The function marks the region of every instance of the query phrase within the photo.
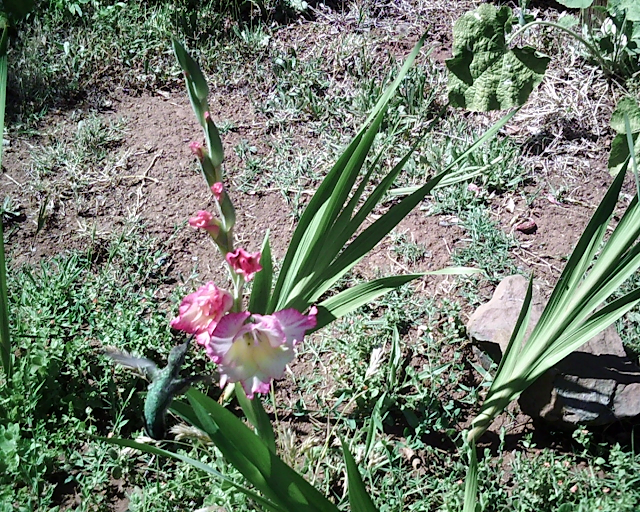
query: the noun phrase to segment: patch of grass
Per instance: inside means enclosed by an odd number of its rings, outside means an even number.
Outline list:
[[[77,121],[76,129],[70,133],[63,130],[57,130],[50,134],[48,143],[35,148],[32,152],[32,160],[30,172],[32,178],[28,183],[30,192],[39,197],[39,203],[45,195],[51,206],[47,209],[54,211],[71,202],[73,208],[79,211],[96,206],[100,198],[95,196],[100,190],[113,184],[119,175],[119,170],[124,164],[127,154],[114,155],[115,151],[124,141],[126,121],[123,119],[112,121],[93,114]]]
[[[413,234],[408,231],[401,233],[395,231],[391,233],[391,238],[393,245],[393,252],[405,263],[414,264],[429,256],[429,253],[424,245],[419,243],[415,242]]]
[[[590,452],[561,454],[549,449],[538,449],[526,438],[523,443],[525,448],[535,450],[535,456],[518,451],[506,460],[502,458],[481,464],[480,475],[483,489],[479,497],[482,509],[525,512],[541,511],[546,512],[569,510],[583,512],[598,510],[609,511],[635,511],[640,504],[640,495],[637,491],[639,457],[621,448],[619,444],[594,446]]]
[[[9,274],[9,296],[16,354],[15,376],[11,383],[0,386],[0,484],[2,503],[25,506],[24,510],[48,509],[67,492],[82,497],[83,510],[104,510],[110,494],[114,494],[113,480],[126,473],[135,481],[136,460],[93,440],[89,436],[114,434],[128,437],[141,431],[141,398],[138,393],[146,388],[144,382],[114,365],[101,354],[104,346],[111,346],[162,361],[174,343],[168,329],[167,302],[158,298],[158,290],[167,284],[166,268],[169,262],[164,247],[138,229],[130,228],[111,241],[97,241],[85,252],[62,256],[35,268],[14,269]],[[207,494],[206,485],[190,495],[199,499]]]
[[[495,137],[472,153],[455,171],[463,175],[469,173],[480,171],[479,175],[466,182],[436,189],[432,194],[433,200],[430,209],[432,213],[452,213],[460,216],[465,210],[475,209],[479,205],[486,205],[494,195],[515,190],[525,182],[526,174],[520,149],[509,137]],[[415,181],[419,176],[423,180],[428,176],[440,173],[482,133],[470,127],[465,121],[449,119],[443,122],[429,142],[422,148],[418,164],[410,177]],[[468,183],[473,183],[476,187],[475,191],[469,190]]]
[[[469,236],[466,247],[455,252],[452,256],[452,260],[455,265],[468,266],[474,266],[483,270],[487,279],[493,284],[497,284],[503,277],[517,272],[517,268],[510,256],[510,250],[517,247],[517,241],[501,229],[496,222],[491,219],[489,210],[480,207],[471,210],[461,217],[461,226],[466,229]]]
[[[205,71],[214,75],[220,70],[222,82],[230,83],[244,77],[248,66],[238,56],[261,52],[270,34],[266,27],[275,16],[284,21],[288,15],[297,16],[285,1],[271,0],[257,4],[230,0],[126,1],[116,2],[98,0],[89,2],[74,1],[53,3],[41,2],[29,18],[19,24],[10,46],[9,61],[9,112],[14,122],[29,124],[51,108],[68,105],[87,100],[94,106],[101,107],[104,99],[117,90],[147,90],[179,84],[182,80],[170,48],[170,38],[174,35],[193,44],[198,60],[206,64]],[[239,63],[230,74],[220,62],[230,58]],[[69,7],[76,4],[82,9],[82,16]]]

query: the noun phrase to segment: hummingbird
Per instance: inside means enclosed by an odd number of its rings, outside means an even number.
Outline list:
[[[202,376],[180,377],[179,374],[183,365],[192,337],[185,342],[171,349],[166,366],[161,369],[150,359],[136,357],[121,351],[113,350],[107,350],[106,355],[119,364],[139,371],[150,381],[144,405],[144,425],[148,436],[156,440],[164,439],[166,431],[166,419],[167,411],[175,395],[185,392],[192,384],[208,377]]]

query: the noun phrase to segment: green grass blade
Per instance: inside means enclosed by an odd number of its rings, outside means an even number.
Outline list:
[[[273,453],[262,440],[234,415],[215,401],[195,389],[187,391],[187,397],[207,433],[226,458],[247,480],[267,497],[289,512],[338,512],[337,507],[330,502],[316,489],[307,482]]]
[[[262,245],[260,263],[262,270],[256,274],[253,285],[249,302],[249,311],[258,314],[266,314],[269,299],[271,291],[273,275],[273,266],[269,238],[269,231],[267,231]]]
[[[476,418],[472,422],[472,427],[468,438],[470,442],[475,443],[487,429],[495,417],[512,399],[512,388],[503,384],[511,381],[514,372],[514,368],[519,360],[530,317],[533,283],[533,278],[530,278],[525,298],[508,345],[502,358],[492,384]]]
[[[341,439],[342,448],[343,450],[347,474],[348,493],[351,512],[378,512],[378,511],[366,490],[359,471],[354,459],[348,448],[347,444]]]
[[[252,491],[236,483],[210,466],[190,457],[159,448],[155,446],[136,442],[131,440],[114,438],[105,438],[99,437],[98,439],[107,443],[135,449],[156,455],[163,456],[184,462],[194,467],[219,478],[223,481],[241,492],[261,506],[265,510],[272,512],[287,512],[287,511]]]
[[[7,269],[6,265],[4,245],[3,218],[0,212],[0,358],[5,373],[7,385],[10,385],[13,374],[13,359],[11,347],[11,343],[9,323],[9,313],[8,294],[6,276]],[[4,134],[7,74],[8,73],[6,52],[0,58],[0,134]],[[0,143],[0,169],[2,166],[2,159],[3,145]],[[3,39],[6,38],[8,30],[5,26],[3,33]]]
[[[372,144],[388,102],[397,89],[419,52],[424,42],[425,34],[416,45],[400,70],[397,77],[380,98],[358,134],[323,181],[307,207],[295,231],[280,272],[269,306],[268,311],[273,311],[289,301],[286,297],[294,286],[303,278],[307,277],[318,257],[318,248],[322,247],[321,237],[330,235],[327,227],[333,224],[343,207]],[[315,218],[324,206],[324,218],[320,220]],[[319,233],[306,233],[312,227],[317,229]]]
[[[464,267],[451,267],[429,272],[386,277],[359,284],[335,295],[318,304],[317,324],[312,332],[321,328],[352,311],[384,294],[418,278],[428,275],[454,275],[478,273],[480,270]]]
[[[258,435],[272,452],[276,454],[276,449],[275,436],[271,422],[262,405],[261,397],[257,396],[251,400],[247,398],[245,391],[240,383],[236,383],[235,388],[236,397],[242,409],[250,423],[254,426]]]
[[[328,253],[325,241],[333,237],[333,225],[345,203],[352,189],[369,152],[384,116],[384,110],[382,110],[375,119],[373,124],[368,128],[357,147],[341,172],[338,181],[324,204],[317,211],[313,220],[299,245],[295,248],[296,256],[289,272],[282,286],[282,295],[275,309],[280,309],[289,299],[291,290],[298,285],[300,281],[311,274],[323,270],[333,259],[341,247],[337,249],[336,254]]]
[[[467,448],[469,451],[469,464],[465,481],[465,488],[463,512],[475,512],[477,500],[478,484],[478,465],[475,442],[472,440]]]

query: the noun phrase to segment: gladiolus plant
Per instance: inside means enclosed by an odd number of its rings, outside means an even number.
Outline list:
[[[380,163],[380,157],[362,174],[363,168],[385,114],[387,104],[412,64],[424,42],[422,38],[401,69],[396,79],[382,96],[362,128],[324,179],[300,219],[276,277],[267,232],[259,251],[249,252],[248,248],[235,246],[234,230],[236,214],[223,173],[223,151],[219,133],[209,112],[207,83],[199,67],[178,41],[173,41],[174,51],[184,73],[188,94],[196,116],[204,132],[206,144],[192,143],[188,146],[199,162],[203,176],[213,195],[216,211],[199,210],[189,221],[190,225],[209,233],[229,270],[231,288],[227,291],[210,282],[185,297],[171,326],[193,336],[217,368],[222,388],[234,382],[236,397],[253,429],[213,399],[193,389],[187,392],[188,403],[174,400],[172,410],[186,421],[206,432],[226,459],[258,490],[259,494],[227,479],[210,467],[183,455],[126,440],[110,440],[115,443],[183,460],[226,481],[249,496],[263,509],[274,511],[338,511],[337,507],[277,456],[274,431],[258,397],[270,391],[273,379],[281,379],[305,336],[391,290],[428,274],[420,273],[385,277],[361,284],[332,295],[331,290],[341,277],[359,262],[428,194],[444,180],[450,184],[469,177],[454,175],[453,170],[474,150],[496,134],[515,112],[508,114],[472,145],[442,172],[405,197],[364,229],[363,224],[388,191],[433,122],[410,151],[383,177],[367,198],[363,196]],[[377,510],[367,493],[347,444],[343,443],[352,510],[370,511]],[[447,268],[430,274],[473,273],[475,269]],[[247,302],[244,297],[245,285],[251,281],[253,286]]]

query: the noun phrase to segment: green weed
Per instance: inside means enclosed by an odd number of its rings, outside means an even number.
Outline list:
[[[0,386],[0,449],[4,466],[0,476],[4,503],[23,504],[29,509],[49,508],[56,486],[63,487],[65,481],[82,496],[87,510],[107,497],[98,490],[108,490],[111,477],[126,465],[119,456],[111,456],[112,449],[92,441],[90,435],[120,434],[128,436],[141,430],[140,412],[142,403],[137,391],[144,389],[142,383],[132,375],[114,367],[102,354],[104,347],[112,346],[159,360],[168,352],[172,340],[168,330],[166,304],[156,298],[157,289],[166,282],[167,257],[162,246],[133,229],[107,243],[97,241],[85,252],[57,258],[36,268],[21,268],[8,273],[16,360],[13,386]]]

